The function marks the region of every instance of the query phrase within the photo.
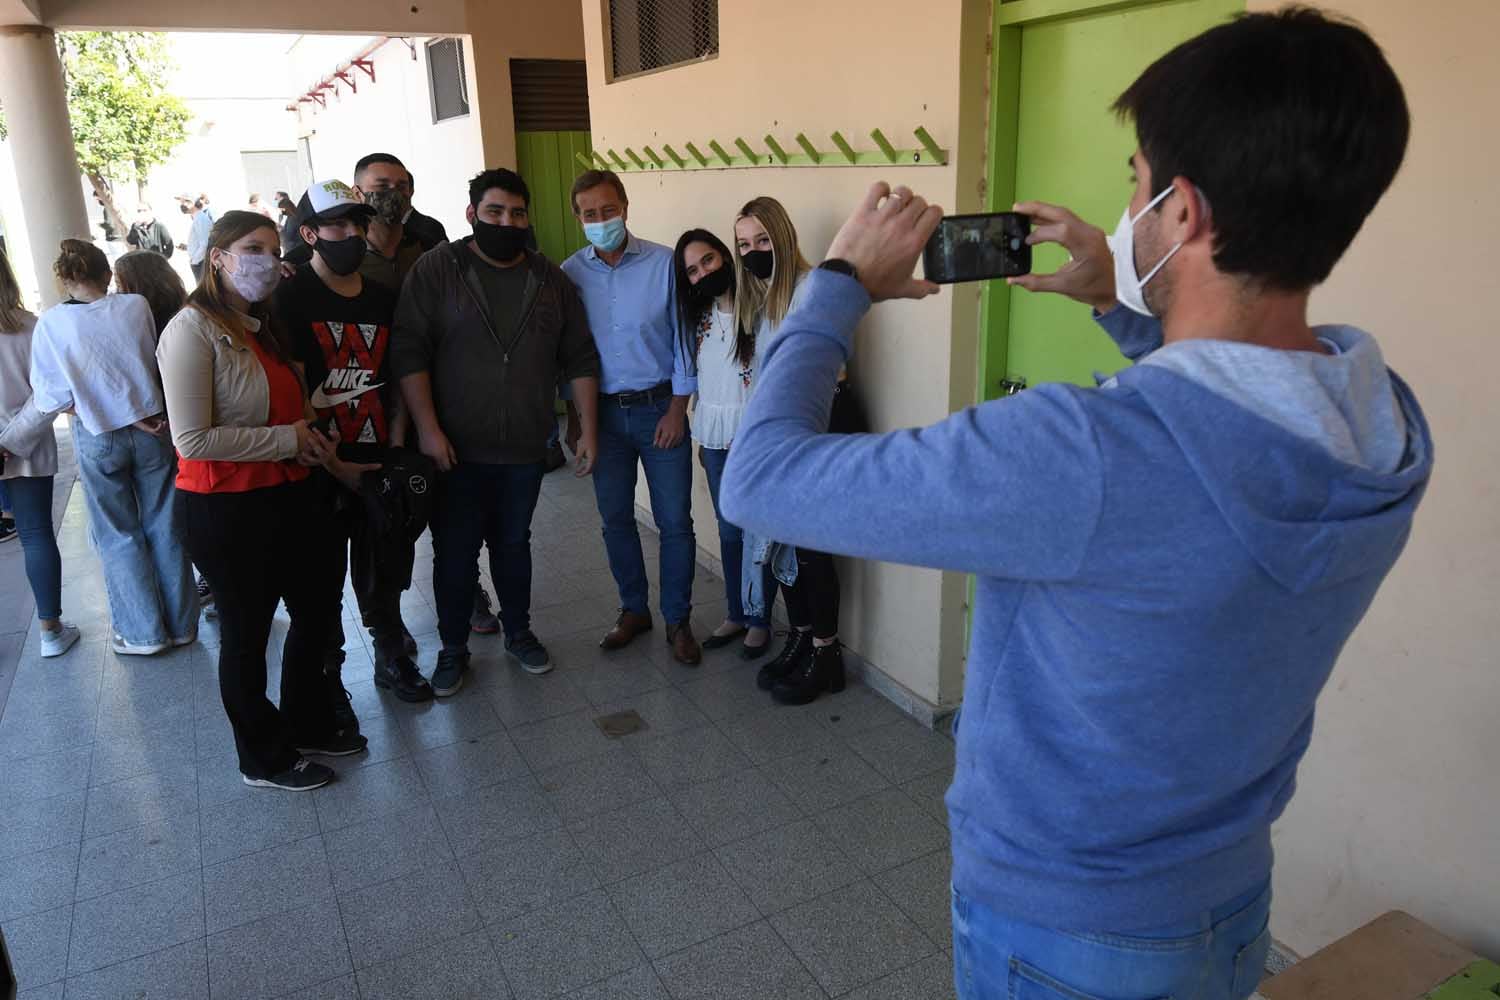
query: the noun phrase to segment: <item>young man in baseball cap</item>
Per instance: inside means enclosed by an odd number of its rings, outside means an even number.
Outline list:
[[[312,406],[340,438],[339,453],[348,461],[383,463],[390,448],[403,445],[406,434],[406,410],[387,366],[397,293],[363,277],[359,269],[366,252],[365,230],[374,213],[343,181],[331,180],[311,184],[298,204],[299,236],[312,249],[311,259],[280,285],[275,300],[275,309],[304,372]],[[430,700],[434,694],[408,654],[400,609],[400,595],[410,584],[415,549],[410,539],[381,538],[360,498],[331,482],[340,530],[346,534],[357,600],[374,642],[374,681],[408,703]],[[342,707],[348,701],[342,690],[343,636],[341,623],[335,630],[337,644],[324,666]]]

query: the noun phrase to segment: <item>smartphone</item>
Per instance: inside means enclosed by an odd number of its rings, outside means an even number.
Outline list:
[[[1031,229],[1030,216],[1013,212],[944,216],[924,249],[923,260],[926,280],[944,284],[1015,276],[1030,273],[1032,264],[1032,247],[1025,241]]]
[[[310,424],[310,428],[318,432],[325,437],[337,437],[338,433],[336,429],[334,415],[330,415],[320,418]]]

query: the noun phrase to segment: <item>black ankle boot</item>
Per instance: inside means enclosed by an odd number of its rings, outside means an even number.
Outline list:
[[[342,656],[336,659],[331,658],[325,661],[324,670],[324,680],[329,692],[329,698],[332,704],[336,730],[347,731],[355,734],[359,733],[359,721],[352,707],[352,698],[342,683],[341,673]]]
[[[757,675],[757,685],[760,690],[770,691],[776,683],[794,674],[810,656],[812,649],[812,636],[810,631],[792,629],[782,650],[775,658],[762,666]]]
[[[829,645],[813,647],[812,652],[800,670],[775,684],[772,689],[772,695],[775,701],[788,705],[804,705],[812,702],[825,691],[835,693],[842,691],[845,686],[845,675],[840,642],[835,641]]]

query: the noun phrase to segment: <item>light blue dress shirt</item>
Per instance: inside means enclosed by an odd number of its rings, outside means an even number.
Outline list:
[[[570,256],[561,266],[580,292],[602,364],[601,392],[609,394],[645,390],[670,380],[674,395],[689,396],[697,389],[696,364],[684,345],[676,303],[672,251],[664,246],[628,235],[624,255],[614,268],[601,261],[592,243]]]

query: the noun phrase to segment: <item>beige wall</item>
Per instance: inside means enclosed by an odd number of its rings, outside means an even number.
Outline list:
[[[600,0],[582,0],[595,148],[699,144],[717,137],[728,149],[739,135],[761,147],[760,137],[772,132],[789,148],[799,130],[829,149],[828,132],[840,129],[857,148],[874,148],[867,133],[878,126],[898,144],[912,145],[911,128],[924,124],[942,147],[956,146],[959,127],[961,5],[933,5],[919,17],[901,17],[899,31],[861,0],[765,0],[720,4],[720,55],[700,63],[606,85]],[[805,256],[816,263],[860,194],[877,178],[906,184],[951,207],[957,200],[959,170],[952,166],[915,168],[777,168],[626,174],[632,232],[670,246],[684,229],[704,225],[731,243],[733,219],[740,204],[765,193],[783,201],[797,226]],[[852,649],[927,703],[956,702],[959,689],[962,615],[962,580],[947,585],[937,572],[884,564],[844,562],[843,638]],[[969,332],[955,354],[953,297],[948,293],[926,302],[883,305],[862,326],[852,371],[876,430],[935,422],[974,396],[973,311],[968,315]],[[701,470],[695,494],[695,522],[699,546],[717,555],[717,530]]]
[[[1310,951],[1390,908],[1401,907],[1492,956],[1500,957],[1500,544],[1496,507],[1500,496],[1500,405],[1493,374],[1500,369],[1500,342],[1493,334],[1494,255],[1487,248],[1500,227],[1500,138],[1495,130],[1500,73],[1492,47],[1500,32],[1500,7],[1491,0],[1447,0],[1435,7],[1381,0],[1339,0],[1328,5],[1360,19],[1382,44],[1405,86],[1413,117],[1411,144],[1402,172],[1331,279],[1313,298],[1316,320],[1356,323],[1379,337],[1389,362],[1414,388],[1433,428],[1436,469],[1408,548],[1348,647],[1320,703],[1316,730],[1292,806],[1274,833],[1278,858],[1274,931],[1295,950]]]

